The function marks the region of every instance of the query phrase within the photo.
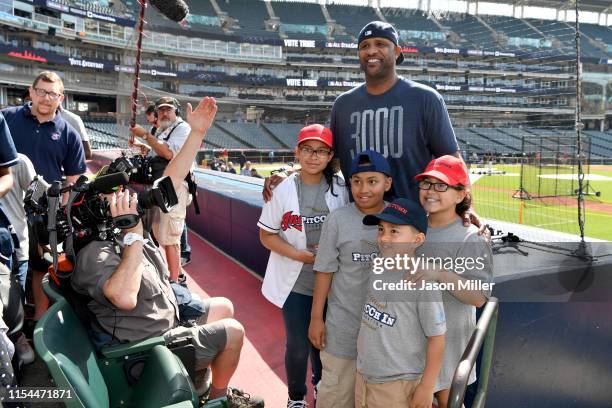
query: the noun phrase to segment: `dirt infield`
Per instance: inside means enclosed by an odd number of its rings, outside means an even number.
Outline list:
[[[612,171],[612,165],[590,165],[590,170],[593,171],[593,170],[598,171]]]

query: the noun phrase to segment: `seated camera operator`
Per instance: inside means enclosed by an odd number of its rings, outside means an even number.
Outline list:
[[[226,298],[211,298],[204,302],[204,312],[191,327],[181,326],[178,302],[168,277],[168,271],[163,252],[144,237],[142,223],[138,220],[136,225],[123,231],[123,237],[116,240],[94,240],[86,244],[77,252],[75,267],[72,276],[72,286],[77,292],[91,297],[87,305],[104,331],[108,340],[115,338],[121,341],[134,341],[157,336],[164,336],[167,345],[180,338],[189,338],[196,351],[196,373],[194,382],[199,393],[204,393],[206,368],[211,366],[212,376],[209,398],[213,399],[227,394],[230,407],[252,407],[263,406],[262,402],[251,399],[248,395],[227,386],[238,364],[244,336],[244,330],[241,324],[233,318],[233,304]],[[164,175],[170,176],[175,188],[181,185],[200,146],[204,136],[214,119],[217,108],[214,98],[204,98],[193,112],[189,104],[187,108],[187,118],[192,128],[185,145],[168,166]],[[137,215],[137,196],[124,189],[109,195],[102,195],[109,203],[110,214],[114,218],[128,214]]]
[[[191,130],[189,124],[181,119],[179,112],[179,103],[174,97],[162,97],[155,102],[155,113],[157,117],[157,130],[154,136],[139,125],[135,125],[131,130],[134,135],[143,139],[151,149],[148,155],[159,158],[161,163],[172,160],[180,150]],[[152,219],[152,230],[156,240],[165,251],[171,280],[177,281],[181,271],[180,246],[181,235],[185,226],[186,208],[189,204],[191,199],[186,181],[175,188],[179,202],[170,213],[165,213],[155,210]],[[140,147],[142,143],[135,141],[132,146]],[[194,156],[188,163],[193,163]]]

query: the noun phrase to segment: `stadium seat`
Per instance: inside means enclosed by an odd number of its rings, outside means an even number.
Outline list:
[[[449,27],[466,42],[471,43],[471,46],[484,50],[489,50],[498,49],[500,46],[493,37],[491,31],[476,18],[469,14],[450,13],[439,19],[440,23]]]
[[[284,144],[290,148],[294,147],[296,143],[299,132],[304,125],[302,124],[295,124],[291,123],[283,124],[276,123],[274,124],[264,124],[263,126]]]
[[[433,45],[450,46],[445,40],[446,36],[435,23],[420,10],[416,10],[392,8],[382,8],[381,11],[387,21],[395,26],[399,32],[402,43],[412,44],[428,46]]]
[[[339,4],[329,4],[327,7],[329,13],[334,20],[346,28],[346,33],[355,37],[356,37],[361,29],[369,22],[375,20],[379,20],[379,18],[372,7],[357,6],[351,6]]]
[[[218,6],[230,16],[234,18],[238,21],[238,25],[232,28],[236,30],[236,34],[248,37],[252,37],[271,38],[278,39],[278,33],[274,31],[266,31],[264,22],[270,18],[264,3],[260,1],[244,0],[232,0],[226,1],[218,2]]]
[[[163,343],[163,338],[151,339],[129,347],[127,351],[118,356],[111,353],[99,359],[85,329],[65,299],[58,299],[38,322],[34,332],[34,344],[37,352],[46,364],[57,387],[61,389],[70,390],[72,398],[65,403],[67,407],[105,408],[123,405],[138,407],[163,407],[181,403],[185,406],[198,406],[198,399],[188,374],[180,361]],[[133,385],[129,384],[125,370],[132,359],[144,360],[142,374]]]
[[[272,4],[276,15],[281,20],[281,31],[289,36],[296,36],[303,39],[325,40],[327,31],[326,21],[323,15],[319,4],[296,2],[287,3],[285,2],[276,2]]]
[[[227,123],[219,122],[215,124],[234,137],[255,148],[260,149],[281,149],[286,147],[282,145],[258,125],[254,123]]]

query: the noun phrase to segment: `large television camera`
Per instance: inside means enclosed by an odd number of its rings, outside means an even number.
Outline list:
[[[130,214],[112,218],[109,203],[101,194],[111,194],[120,186],[126,186],[130,181],[127,173],[123,171],[116,172],[118,164],[112,170],[110,165],[107,174],[90,181],[86,176],[81,176],[74,185],[62,188],[60,181],[48,185],[41,176],[36,176],[28,188],[24,201],[24,207],[34,220],[33,227],[41,244],[56,245],[63,242],[68,238],[76,238],[75,243],[112,239],[118,235],[121,229],[128,229],[136,225],[146,209],[158,207],[164,212],[169,212],[178,201],[170,176],[155,180],[151,188],[138,193],[138,215]],[[68,194],[68,201],[65,205],[61,204],[63,194]]]

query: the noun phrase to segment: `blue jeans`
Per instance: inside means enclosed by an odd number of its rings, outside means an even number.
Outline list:
[[[191,250],[188,240],[187,226],[185,222],[183,231],[181,236],[180,245],[181,255],[179,256],[186,258],[190,258]]]
[[[25,290],[27,274],[29,261],[25,260],[23,261],[18,261],[16,265],[13,269],[13,281],[18,282],[22,290],[21,293],[24,301],[25,296]]]
[[[25,294],[25,290],[26,280],[29,262],[28,260],[23,260],[25,261],[18,261],[16,267],[15,269],[14,267],[14,275],[15,279],[20,285],[23,291]]]
[[[322,366],[319,356],[319,350],[312,346],[308,338],[308,331],[313,297],[291,292],[282,308],[286,334],[285,369],[286,367],[289,398],[293,400],[299,400],[303,399],[307,393],[306,378],[309,357],[310,357],[312,369],[312,376],[311,381],[313,385],[317,384],[321,377]]]

